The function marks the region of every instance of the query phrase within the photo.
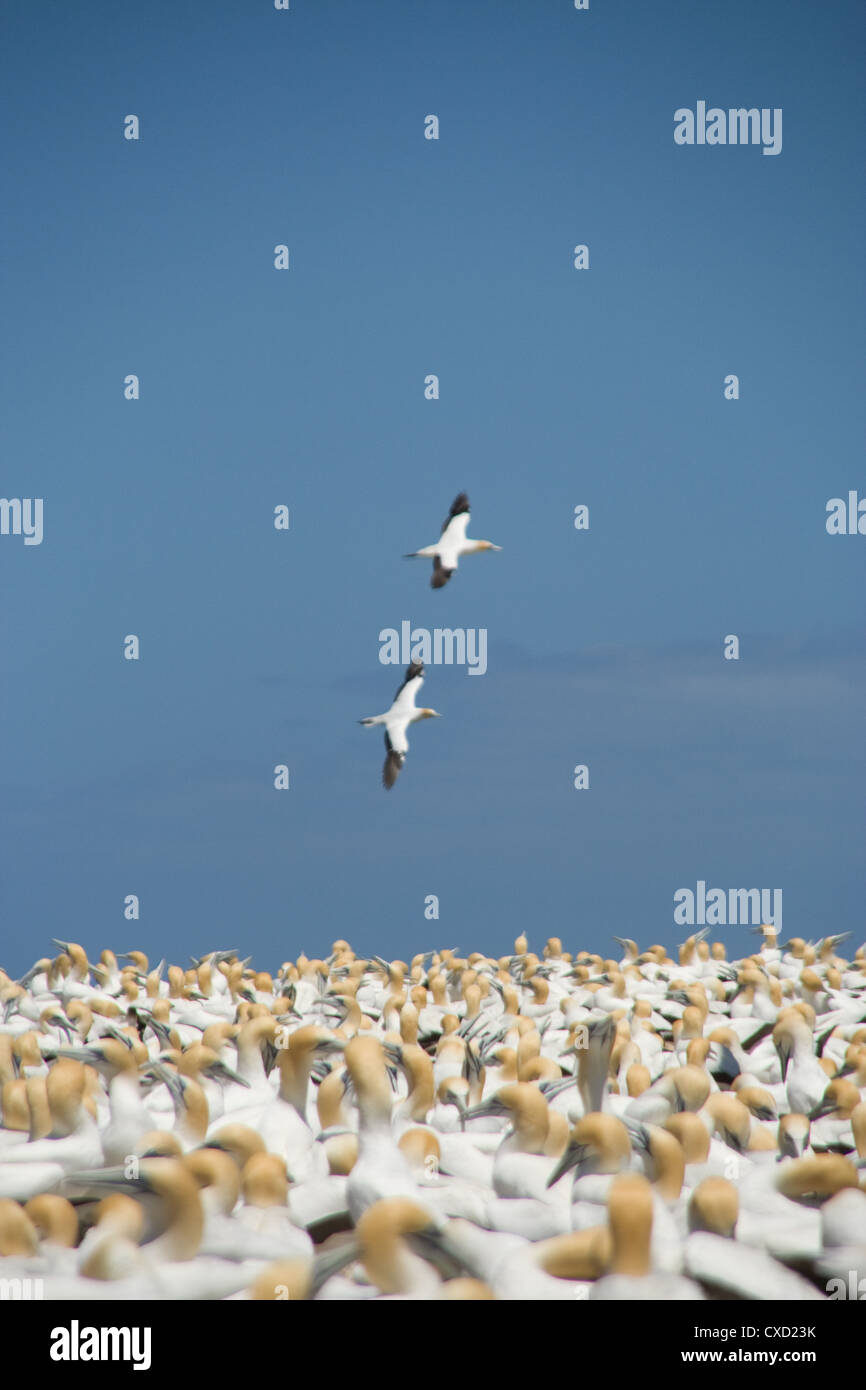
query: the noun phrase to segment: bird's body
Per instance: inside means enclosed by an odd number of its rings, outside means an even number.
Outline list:
[[[440,717],[435,710],[416,706],[415,699],[423,684],[423,663],[413,661],[407,669],[406,677],[396,693],[392,706],[383,714],[366,718],[359,721],[365,728],[380,725],[385,727],[386,758],[384,763],[382,781],[385,788],[390,789],[394,784],[404,763],[409,747],[407,733],[408,725],[430,717]]]
[[[487,550],[497,551],[502,549],[488,541],[468,538],[467,533],[470,516],[469,500],[466,493],[461,493],[454,501],[442,527],[439,541],[409,554],[404,558],[425,557],[433,559],[433,573],[430,586],[436,589],[444,587],[458,566],[459,557]]]

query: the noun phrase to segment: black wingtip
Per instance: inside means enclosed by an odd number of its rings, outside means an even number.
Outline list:
[[[393,787],[403,766],[404,757],[391,749],[390,742],[386,731],[385,737],[387,753],[383,768],[382,783],[384,789],[389,790]]]
[[[449,580],[455,570],[443,567],[439,554],[434,557],[433,566],[433,570],[430,583],[433,589],[438,589],[443,587]]]

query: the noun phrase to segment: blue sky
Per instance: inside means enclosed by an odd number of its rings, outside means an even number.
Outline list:
[[[674,944],[673,893],[682,886],[783,888],[785,935],[863,929],[863,537],[826,535],[826,501],[866,485],[863,467],[862,6],[602,2],[580,14],[565,0],[444,0],[436,6],[296,0],[286,14],[265,3],[32,5],[14,0],[4,15],[3,496],[44,498],[44,543],[0,536],[3,719],[0,964],[18,974],[57,936],[174,958],[234,945],[265,967],[347,936],[359,951],[406,957],[433,944],[504,954],[519,931],[609,953],[611,933]],[[378,662],[380,629],[414,625],[488,629],[488,673],[429,666],[423,698],[445,716],[414,728],[406,767],[391,794],[381,790],[382,737],[354,722],[387,707],[403,672]],[[783,149],[675,146],[674,111],[697,104],[783,108]],[[503,545],[502,553],[468,558],[444,591],[429,589],[429,564],[400,556],[433,540],[456,492],[472,498],[472,533]],[[718,932],[733,955],[750,948],[743,927]],[[141,638],[140,661],[123,660],[125,634]],[[740,636],[740,661],[722,660],[727,633]],[[277,503],[291,508],[290,531],[272,529]],[[126,374],[140,376],[141,400],[123,400]],[[140,116],[140,141],[122,138],[126,114]],[[723,399],[725,374],[740,376],[740,400]],[[573,269],[575,244],[590,246],[590,269]],[[276,244],[290,246],[290,270],[273,269]],[[123,920],[128,893],[140,896],[140,921]],[[590,530],[574,531],[577,503],[590,506]],[[440,400],[424,400],[426,374],[440,376]],[[278,763],[290,766],[290,790],[272,788]],[[589,765],[590,789],[572,788],[577,763]],[[439,895],[439,921],[424,920],[425,895]],[[439,116],[440,140],[423,139],[427,114]]]

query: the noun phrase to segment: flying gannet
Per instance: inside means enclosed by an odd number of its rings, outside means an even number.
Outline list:
[[[440,717],[434,709],[416,707],[415,698],[423,683],[423,662],[412,662],[407,669],[406,677],[396,693],[392,707],[383,714],[357,721],[364,726],[384,725],[386,753],[382,779],[384,788],[390,789],[394,784],[404,763],[409,747],[406,731],[409,724],[431,717]]]
[[[466,493],[460,493],[454,501],[442,527],[439,541],[407,555],[403,558],[428,557],[433,558],[433,573],[430,586],[437,589],[444,586],[458,567],[459,557],[486,550],[498,551],[502,548],[485,540],[471,540],[466,534],[470,518],[469,500]]]

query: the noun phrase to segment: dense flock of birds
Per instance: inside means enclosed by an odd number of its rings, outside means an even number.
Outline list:
[[[0,970],[0,1279],[37,1280],[43,1298],[436,1299],[824,1299],[866,1277],[866,947],[848,961],[837,953],[844,937],[780,943],[769,926],[755,954],[730,964],[722,944],[691,935],[673,960],[663,948],[618,939],[617,959],[564,951],[555,937],[537,957],[522,936],[500,960],[443,949],[404,961],[360,958],[340,939],[325,960],[300,956],[271,974],[254,970],[233,951],[215,951],[187,968],[151,964],[140,950],[90,961],[80,945],[65,942],[16,981]]]

